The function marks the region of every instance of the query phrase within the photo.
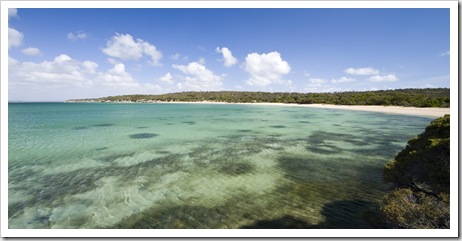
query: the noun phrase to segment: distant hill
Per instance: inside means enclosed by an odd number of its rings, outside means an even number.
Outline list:
[[[69,100],[66,102],[179,102],[191,102],[210,101],[215,102],[248,103],[258,102],[269,103],[287,103],[310,104],[325,104],[348,105],[381,105],[427,107],[450,107],[450,92],[449,88],[427,88],[425,89],[405,89],[389,90],[350,92],[320,93],[258,92],[236,91],[216,91],[194,92],[183,92],[155,95],[129,95],[113,96],[91,99],[77,99]]]

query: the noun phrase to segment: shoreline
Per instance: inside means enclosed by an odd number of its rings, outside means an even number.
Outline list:
[[[450,114],[450,108],[414,107],[392,106],[365,105],[345,105],[323,104],[304,104],[282,103],[264,103],[260,102],[254,103],[241,103],[223,102],[203,101],[198,102],[157,102],[155,103],[188,104],[225,104],[248,105],[275,106],[289,106],[294,107],[317,108],[336,109],[361,111],[382,113],[391,114],[410,115],[414,116],[433,117],[441,117],[446,114]]]
[[[255,103],[233,102],[202,101],[153,101],[143,102],[121,101],[110,101],[106,102],[94,101],[66,101],[63,103],[134,103],[147,103],[154,104],[158,103],[163,104],[220,104],[249,105],[272,106],[286,106],[293,107],[316,108],[335,109],[346,110],[361,111],[382,113],[389,114],[394,114],[415,116],[428,117],[435,117],[435,118],[444,116],[446,114],[450,114],[450,108],[426,107],[415,107],[393,106],[365,105],[346,105],[324,104],[307,104],[285,103],[253,102]]]

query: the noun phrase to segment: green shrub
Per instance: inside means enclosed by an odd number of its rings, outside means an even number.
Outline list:
[[[416,192],[408,188],[396,189],[385,196],[384,200],[385,204],[381,208],[382,213],[385,218],[387,223],[393,228],[409,228],[418,229],[441,228],[449,228],[449,219],[450,215],[449,204],[449,195],[445,193],[441,193],[437,196],[428,195],[422,192]]]
[[[406,187],[417,188],[423,191],[437,194],[441,192],[449,192],[450,143],[449,130],[449,114],[437,119],[430,124],[422,134],[415,138],[410,139],[405,149],[398,154],[394,159],[386,164],[383,176],[386,181],[391,182],[400,187]]]
[[[385,164],[383,176],[386,181],[391,182],[395,185],[395,189],[385,196],[381,211],[388,225],[393,228],[449,228],[449,219],[450,215],[449,211],[450,163],[450,115],[445,116],[432,121],[423,133],[409,140],[407,146],[391,161]]]

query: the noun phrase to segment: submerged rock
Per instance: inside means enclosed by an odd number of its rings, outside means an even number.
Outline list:
[[[135,139],[146,139],[153,138],[158,136],[158,134],[150,133],[139,133],[135,134],[129,135],[130,138]]]
[[[286,126],[282,125],[273,125],[269,127],[276,128],[286,128]]]
[[[107,127],[115,125],[113,124],[106,123],[102,124],[97,124],[91,126],[100,127]]]
[[[84,126],[80,126],[78,127],[74,127],[73,130],[82,130],[87,129],[89,128]]]
[[[240,175],[248,173],[250,173],[254,168],[253,166],[247,163],[233,163],[231,164],[227,164],[223,166],[220,170],[220,172],[225,173],[231,175]]]

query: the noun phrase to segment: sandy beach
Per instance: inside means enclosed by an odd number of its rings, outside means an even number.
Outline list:
[[[359,106],[361,105],[355,106],[335,105],[315,104],[306,105],[307,107],[320,108],[329,108],[338,109],[353,110],[364,111],[377,112],[394,114],[411,115],[421,116],[434,117],[440,117],[446,114],[450,114],[450,108],[427,108],[411,107],[389,106]]]
[[[275,103],[237,103],[219,102],[203,101],[201,102],[161,102],[164,103],[180,103],[211,104],[230,104],[253,105],[280,106],[293,106],[297,107],[318,108],[324,108],[337,109],[350,110],[361,111],[376,112],[394,114],[409,115],[431,117],[440,117],[446,114],[450,114],[450,108],[432,108],[410,107],[391,106],[363,105],[343,105],[321,104],[297,104]]]

